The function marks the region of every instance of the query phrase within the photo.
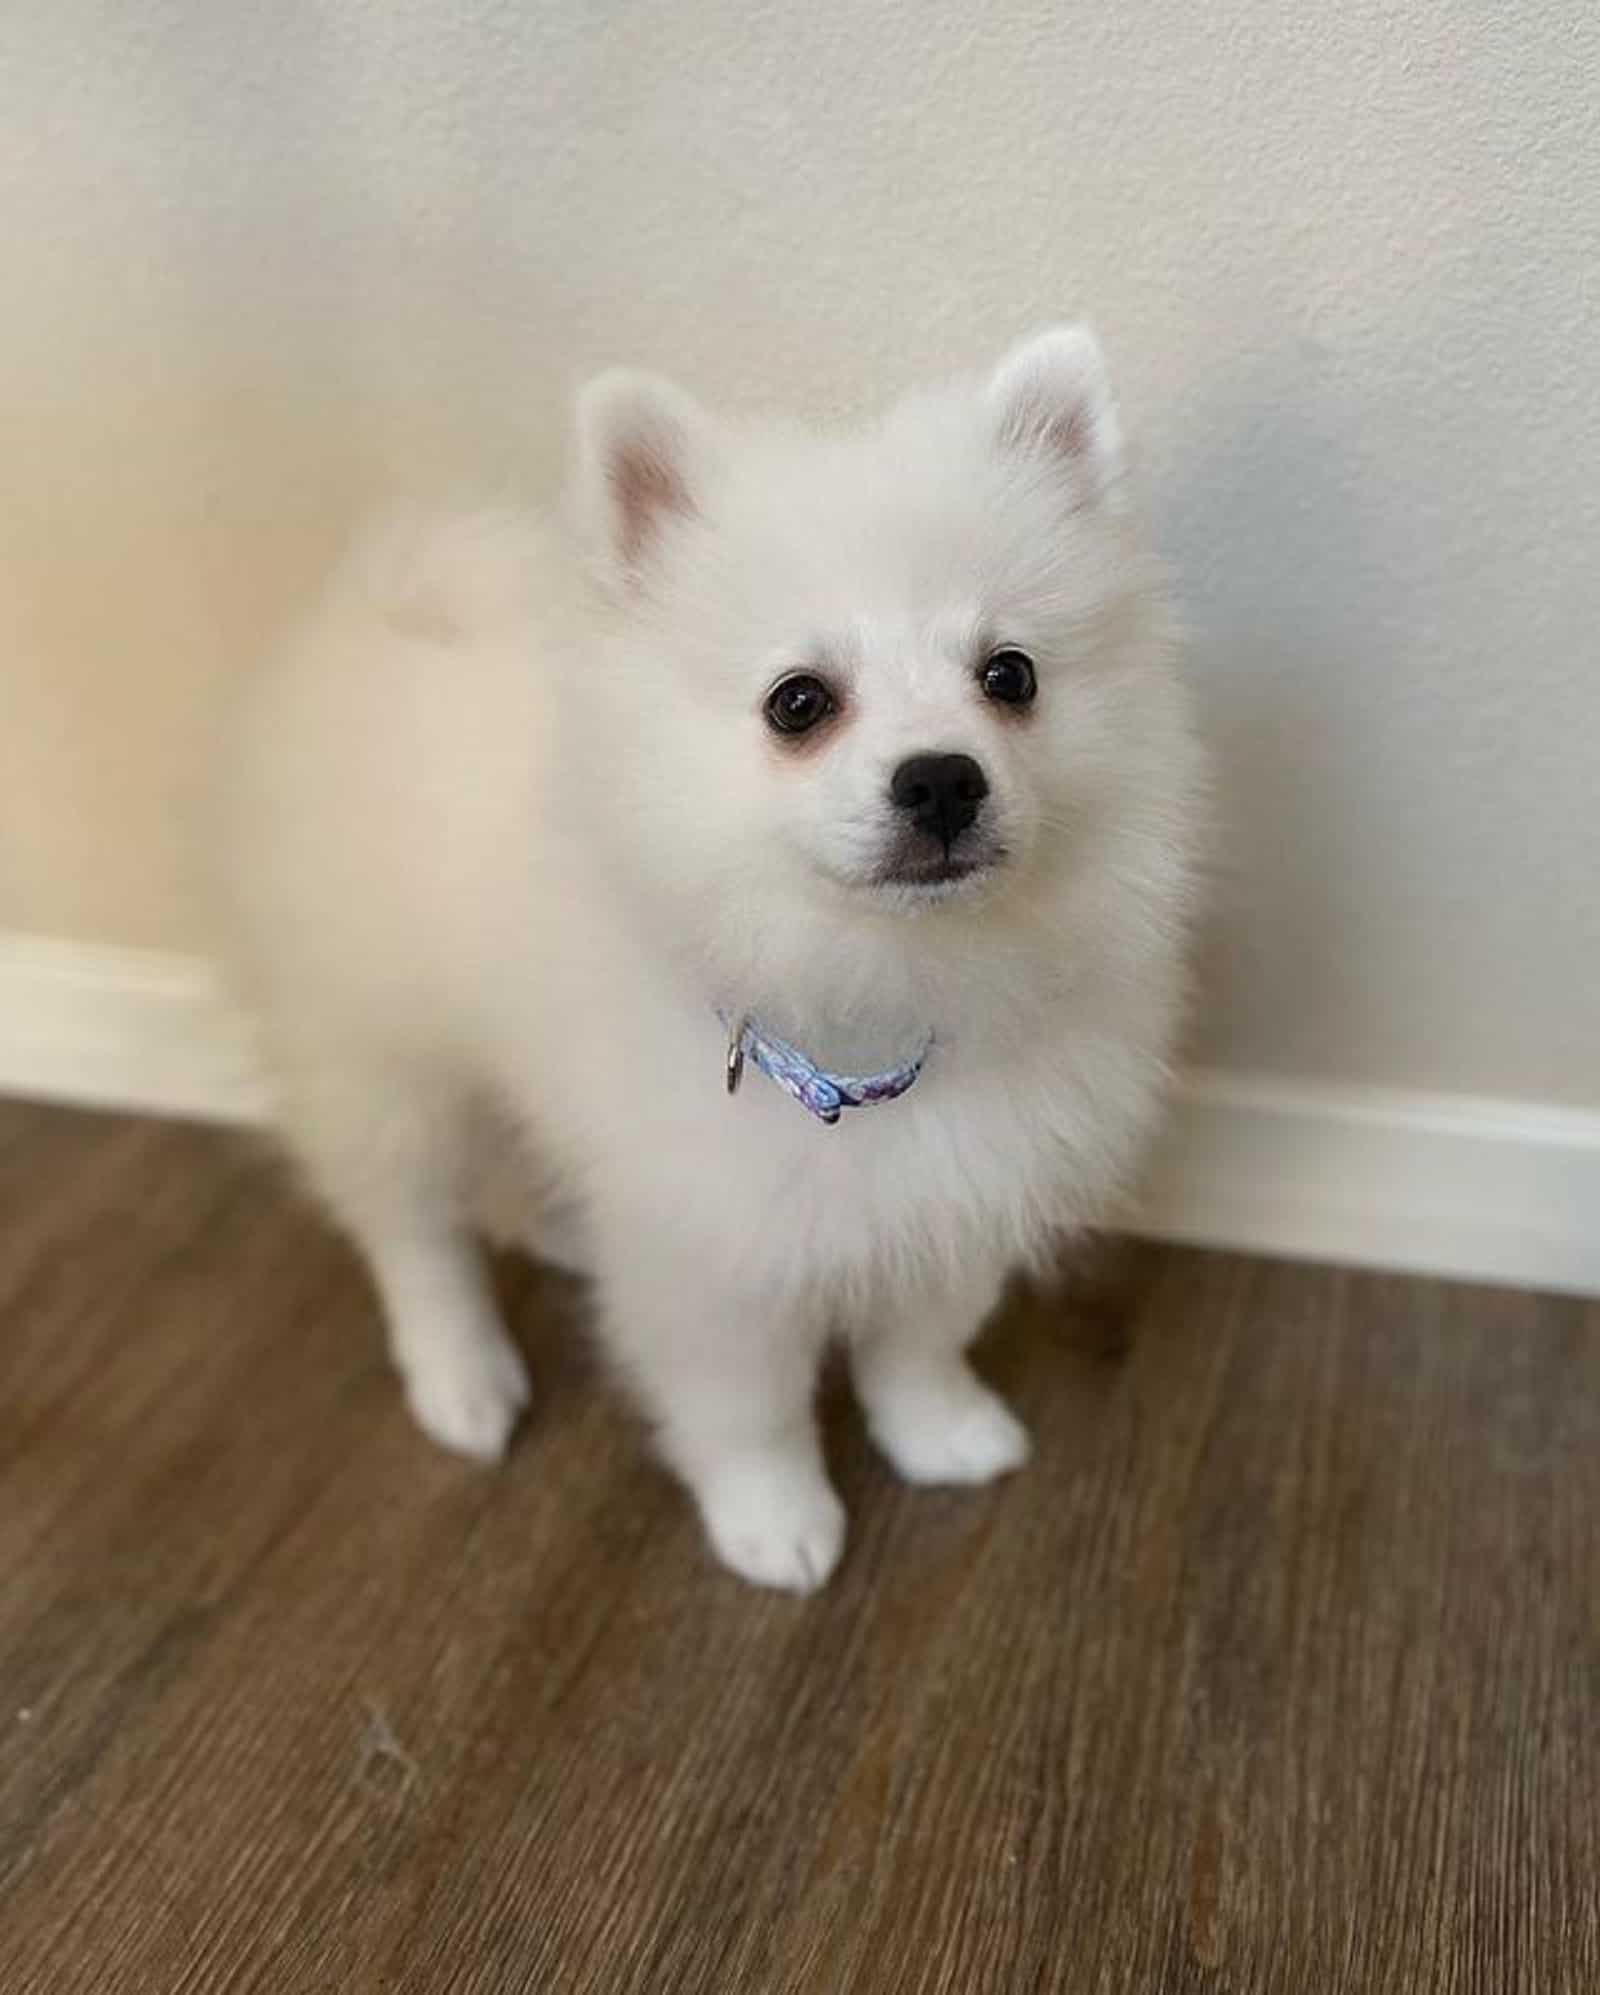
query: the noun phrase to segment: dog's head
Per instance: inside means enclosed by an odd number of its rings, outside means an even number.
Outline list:
[[[580,397],[576,494],[580,519],[624,636],[598,699],[631,848],[699,893],[739,887],[913,913],[982,900],[1049,869],[1099,807],[1126,743],[1117,681],[1152,643],[1149,578],[1125,503],[1120,428],[1095,340],[1082,328],[1050,331],[1014,349],[986,379],[907,398],[870,429],[840,438],[722,423],[669,383],[627,372],[601,376]]]

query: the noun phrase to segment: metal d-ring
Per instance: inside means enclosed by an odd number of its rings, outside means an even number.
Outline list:
[[[745,1063],[745,1038],[748,1027],[748,1016],[738,1016],[731,1027],[726,1056],[725,1072],[726,1090],[730,1097],[737,1092],[742,1079]]]

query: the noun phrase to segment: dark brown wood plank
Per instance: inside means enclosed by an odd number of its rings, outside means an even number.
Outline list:
[[[0,1105],[0,1988],[9,1991],[650,1991],[1030,1991],[1579,1994],[1600,1982],[1600,1307],[1572,1301],[1175,1251],[1142,1254],[1117,1335],[1094,1328],[1080,1299],[1020,1299],[984,1357],[1036,1430],[1030,1473],[980,1495],[903,1492],[872,1459],[848,1406],[830,1400],[830,1449],[854,1520],[850,1555],[830,1592],[806,1604],[755,1595],[709,1565],[692,1519],[584,1347],[581,1297],[559,1281],[507,1268],[504,1296],[535,1359],[541,1396],[533,1426],[502,1472],[441,1458],[407,1426],[357,1269],[241,1136]]]

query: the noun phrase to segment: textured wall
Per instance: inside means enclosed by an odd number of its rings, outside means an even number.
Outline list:
[[[1100,323],[1145,453],[1160,533],[1190,602],[1197,670],[1226,770],[1233,910],[1217,960],[1216,1054],[1236,1067],[1600,1103],[1600,499],[1600,13],[1589,0],[1287,8],[1272,0],[1084,6],[915,0],[795,5],[349,0],[262,7],[235,0],[12,0],[0,32],[0,829],[0,924],[181,946],[190,938],[172,799],[205,687],[257,644],[371,493],[554,475],[568,379],[604,360],[644,356],[716,396],[844,409],[913,374],[976,360],[1031,322],[1084,308]]]

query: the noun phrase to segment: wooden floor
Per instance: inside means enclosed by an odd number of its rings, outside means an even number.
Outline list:
[[[1038,1456],[1026,1476],[979,1496],[907,1493],[874,1461],[847,1406],[833,1409],[830,1444],[854,1536],[833,1588],[808,1604],[753,1593],[711,1568],[690,1515],[583,1349],[580,1297],[554,1280],[508,1269],[504,1289],[541,1381],[537,1418],[503,1471],[479,1471],[434,1453],[406,1423],[357,1271],[241,1136],[0,1106],[0,1988],[6,1995],[338,1991],[941,1995],[1059,1991],[1546,1995],[1600,1991],[1600,1306],[1172,1251],[1144,1257],[1125,1351],[1113,1356],[1069,1304],[1019,1304],[986,1347],[985,1365],[1033,1425]]]

